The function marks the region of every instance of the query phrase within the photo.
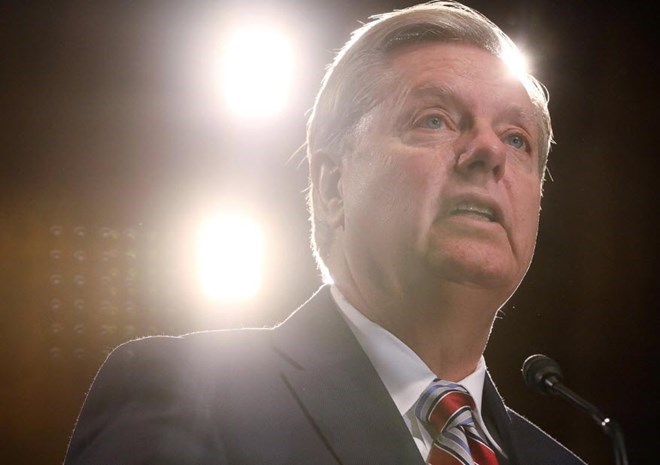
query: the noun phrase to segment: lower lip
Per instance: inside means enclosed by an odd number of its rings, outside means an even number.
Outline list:
[[[457,212],[451,214],[450,217],[466,218],[477,221],[487,223],[497,223],[489,217],[485,215],[473,212]]]
[[[492,221],[487,217],[477,214],[471,214],[461,213],[459,214],[453,214],[445,217],[443,222],[453,231],[461,235],[470,235],[477,232],[486,233],[489,235],[494,233],[498,234],[503,231],[502,225],[496,221]]]

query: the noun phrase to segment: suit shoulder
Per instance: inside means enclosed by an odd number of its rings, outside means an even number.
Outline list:
[[[206,363],[220,364],[224,360],[240,354],[243,358],[251,352],[263,352],[264,348],[270,345],[270,329],[240,329],[238,330],[226,330],[206,331],[191,333],[179,336],[150,336],[125,342],[114,349],[105,364],[127,364],[177,363],[194,362],[202,365]]]
[[[158,335],[148,336],[128,341],[121,344],[116,348],[127,346],[131,348],[164,347],[170,346],[179,348],[190,347],[200,347],[206,345],[237,343],[246,340],[254,341],[260,339],[268,338],[273,328],[242,328],[238,329],[209,330],[193,332],[176,336],[170,335]]]
[[[512,422],[513,433],[520,444],[533,448],[535,454],[541,455],[554,458],[552,463],[564,465],[587,465],[579,457],[555,439],[529,420],[508,407],[507,411]]]

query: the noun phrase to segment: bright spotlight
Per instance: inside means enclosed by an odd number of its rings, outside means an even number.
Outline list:
[[[198,273],[202,290],[205,296],[212,300],[221,301],[231,301],[244,300],[255,295],[260,286],[263,261],[263,236],[259,225],[251,219],[240,215],[224,214],[207,219],[202,225],[198,235],[197,254]]]
[[[223,98],[228,107],[240,116],[271,116],[281,111],[288,98],[293,76],[294,56],[292,43],[283,32],[269,25],[253,24],[234,29],[223,41],[222,59],[220,71]]]
[[[506,64],[513,75],[519,79],[523,79],[529,74],[529,60],[523,52],[516,48],[511,47],[504,50],[502,57],[503,60]]]

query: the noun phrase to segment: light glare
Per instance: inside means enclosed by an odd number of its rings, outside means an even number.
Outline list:
[[[518,49],[512,47],[506,49],[501,57],[508,67],[511,73],[517,78],[523,80],[529,73],[529,60],[525,54]]]
[[[239,116],[265,116],[277,114],[283,109],[288,98],[293,75],[294,56],[290,40],[284,33],[270,26],[253,25],[249,27],[236,28],[224,41],[221,72],[223,98],[228,107]]]
[[[240,215],[224,214],[207,219],[200,228],[197,251],[198,272],[202,291],[207,298],[216,301],[231,301],[244,300],[254,296],[260,287],[263,261],[263,237],[259,224],[248,218]]]

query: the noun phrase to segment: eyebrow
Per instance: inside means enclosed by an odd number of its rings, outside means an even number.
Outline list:
[[[393,115],[399,115],[397,119],[399,123],[412,118],[416,105],[430,103],[440,100],[456,106],[463,107],[460,101],[455,95],[450,86],[440,85],[433,83],[410,89],[403,89],[395,98]]]
[[[409,97],[423,100],[439,98],[449,100],[453,103],[460,103],[460,100],[456,96],[456,92],[449,86],[435,83],[414,88],[409,91],[405,97],[407,101]]]
[[[466,105],[456,94],[452,87],[447,85],[436,83],[431,83],[412,89],[404,95],[400,103],[402,109],[408,107],[410,104],[431,102],[435,100],[442,100],[459,108],[464,108]],[[540,119],[534,107],[532,111],[527,110],[516,104],[512,104],[506,106],[498,115],[498,120],[513,120],[528,130],[532,128],[540,130]]]
[[[542,122],[540,117],[533,106],[532,112],[517,105],[510,105],[500,112],[498,119],[512,121],[519,125],[529,132],[533,130],[537,131],[536,137],[539,137],[542,132],[541,127]]]

